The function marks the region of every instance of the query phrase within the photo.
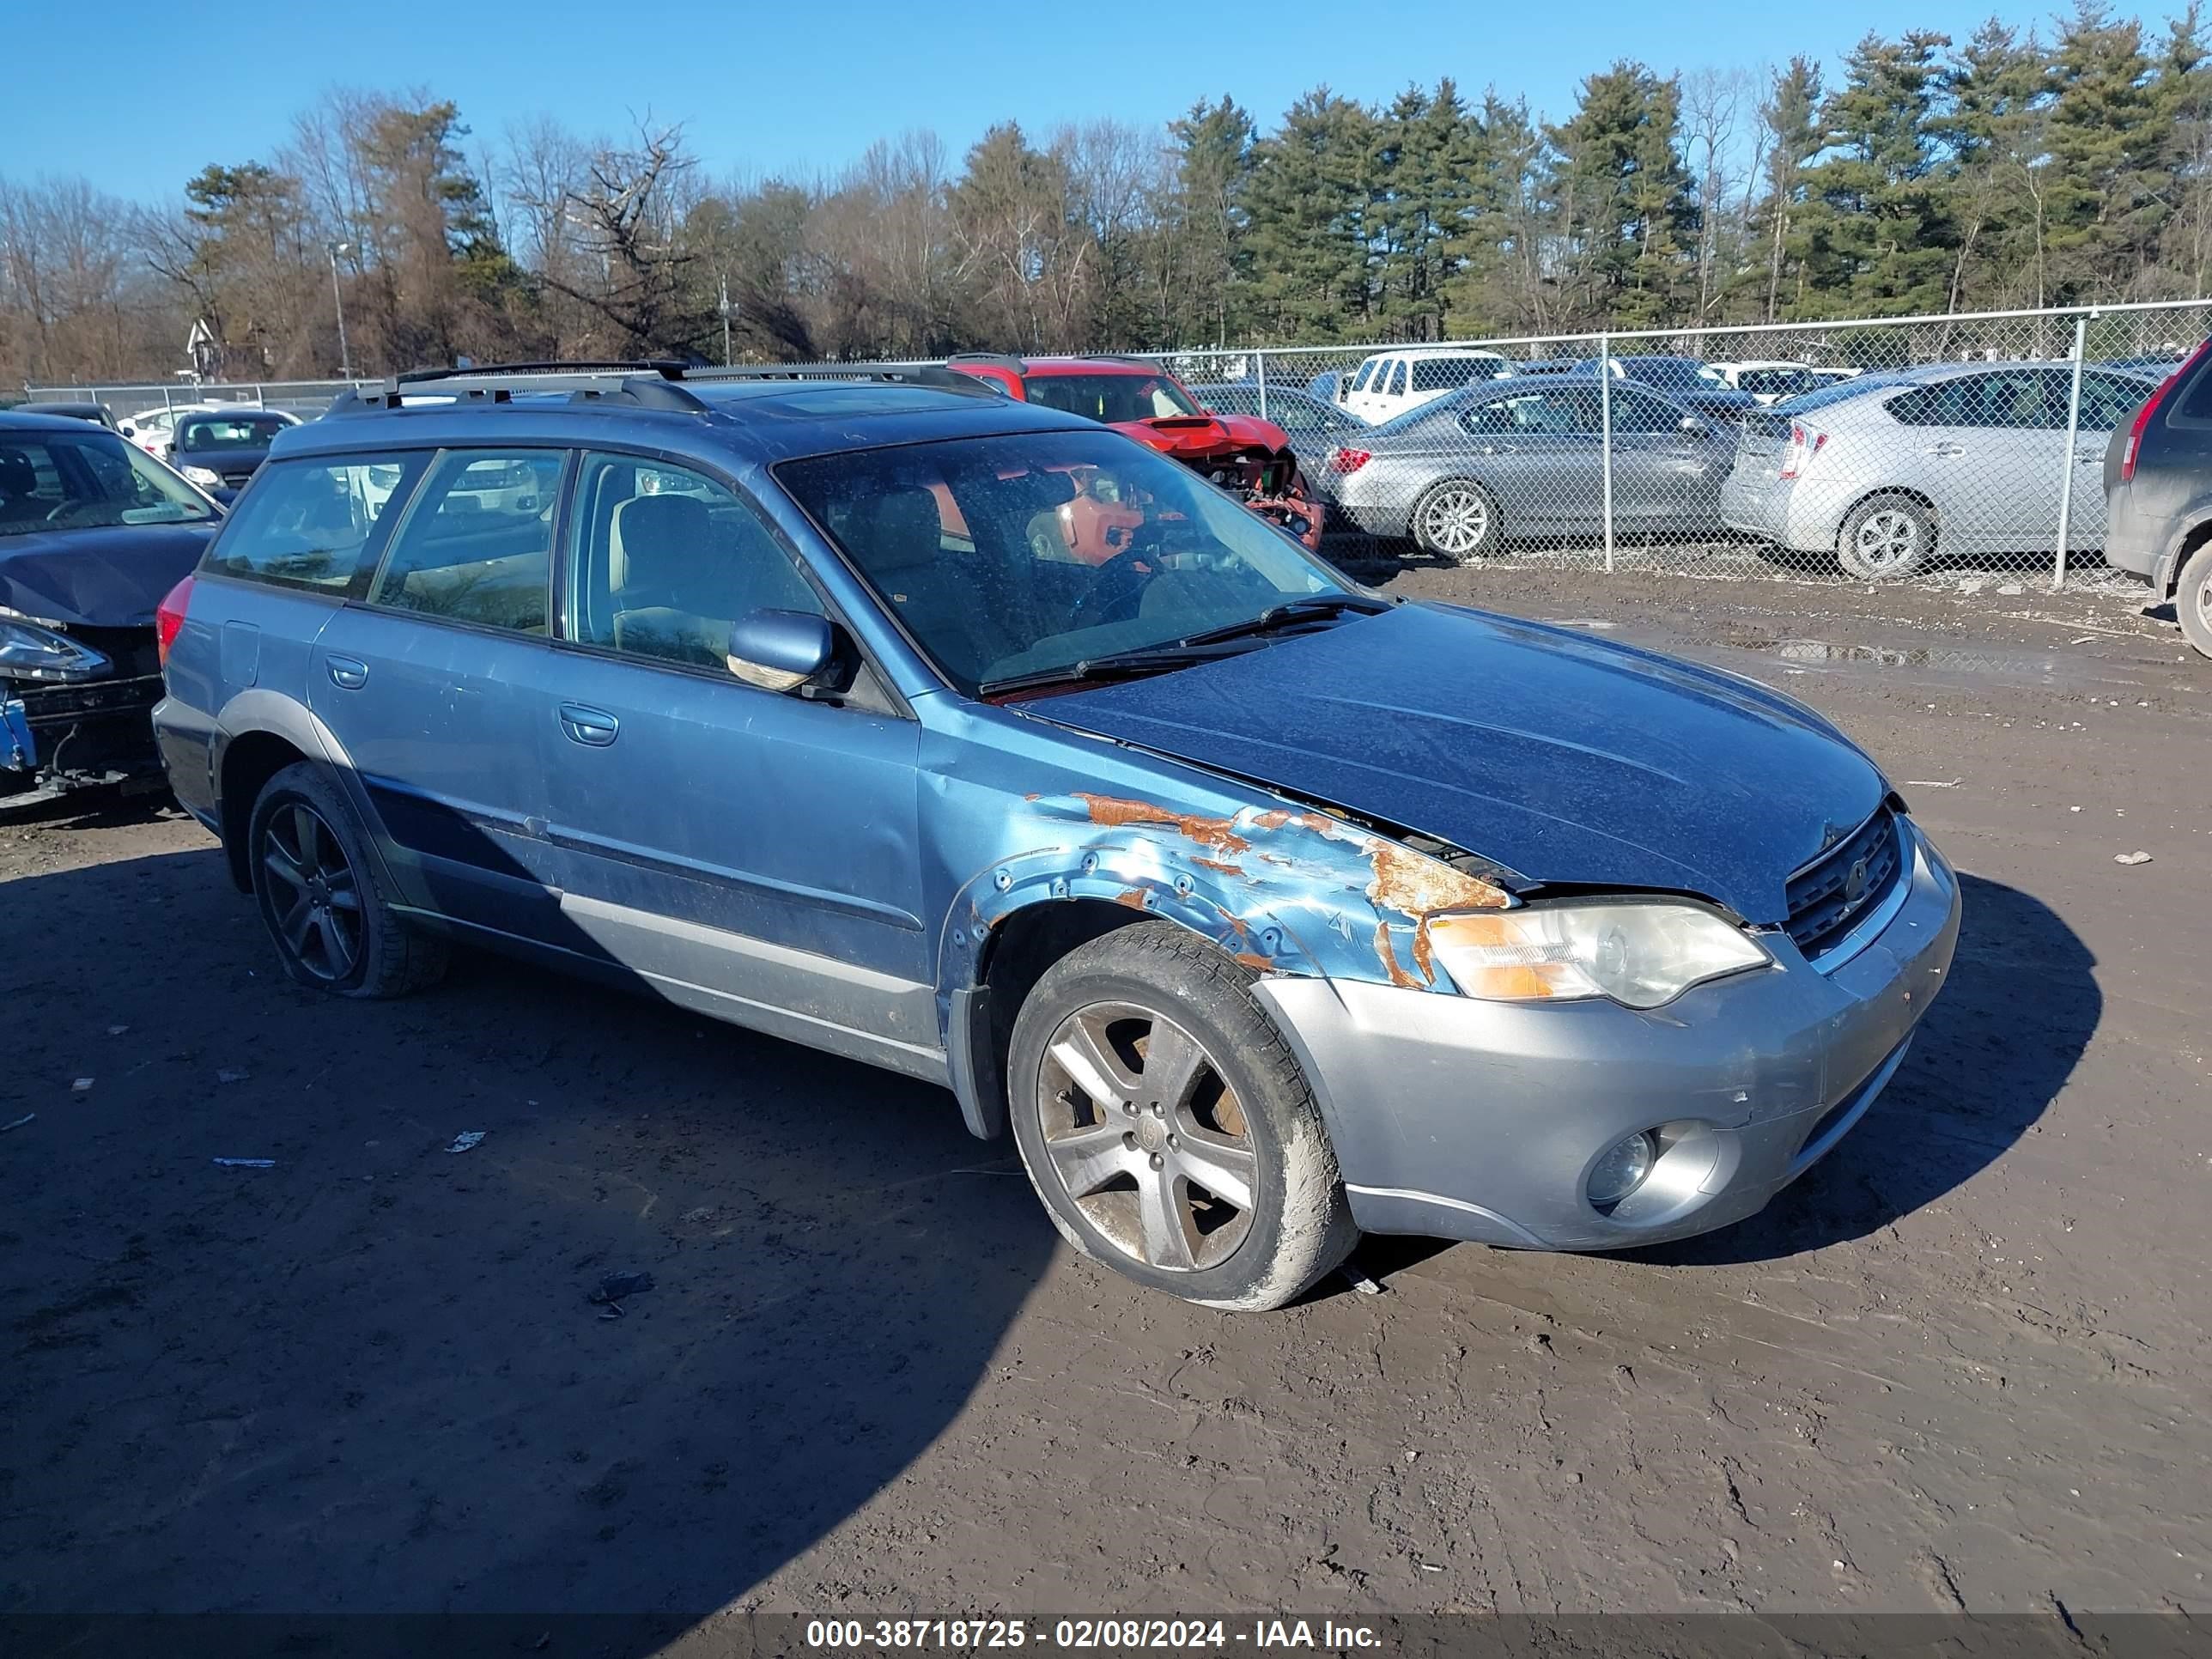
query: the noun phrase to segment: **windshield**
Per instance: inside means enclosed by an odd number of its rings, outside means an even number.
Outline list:
[[[1140,422],[1158,418],[1200,415],[1204,412],[1173,380],[1162,376],[1131,374],[1030,375],[1024,384],[1028,402],[1060,411],[1109,423]]]
[[[267,448],[276,434],[291,423],[271,414],[252,414],[185,416],[179,423],[177,447],[179,451],[208,452],[260,450]]]
[[[1315,596],[1352,596],[1353,591],[1292,541],[1187,469],[1115,434],[1071,431],[913,445],[784,463],[777,479],[835,543],[949,681],[963,691],[1119,653],[1169,645],[1195,634],[1254,619],[1275,605]]]
[[[71,432],[0,432],[0,535],[21,535],[45,530],[206,521],[217,516],[212,503],[181,479],[121,439],[88,427],[81,435]]]

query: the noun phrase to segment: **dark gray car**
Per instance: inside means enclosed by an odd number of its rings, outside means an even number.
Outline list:
[[[257,407],[233,410],[191,411],[179,417],[168,459],[190,481],[209,490],[242,489],[267,459],[270,446],[278,434],[299,423],[295,417],[277,410]]]
[[[1593,373],[1510,380],[1480,386],[1359,434],[1332,457],[1330,486],[1342,514],[1369,534],[1410,538],[1425,551],[1457,560],[1488,554],[1509,539],[1601,534],[1606,495],[1601,383]],[[1613,520],[1617,532],[1702,536],[1719,532],[1718,496],[1736,450],[1735,429],[1617,377],[1611,387]]]
[[[2172,598],[2184,634],[2198,653],[2212,657],[2212,342],[2208,342],[2151,393],[2132,417],[2114,428],[2103,461],[2107,515],[2105,555],[2110,565],[2147,577],[2158,598]]]

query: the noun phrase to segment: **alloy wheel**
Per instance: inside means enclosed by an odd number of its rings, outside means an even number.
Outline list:
[[[1044,1048],[1036,1096],[1052,1176],[1099,1233],[1117,1250],[1157,1270],[1190,1273],[1218,1265],[1235,1252],[1250,1229],[1260,1161],[1243,1106],[1219,1067],[1197,1038],[1159,1012],[1127,1002],[1099,1002],[1079,1008],[1061,1020]]]
[[[359,882],[340,842],[323,817],[306,803],[295,799],[279,807],[266,823],[261,851],[263,866],[270,879],[267,890],[272,925],[287,951],[312,977],[333,984],[347,978],[362,957],[364,924]]]
[[[2198,619],[2204,631],[2212,634],[2212,572],[2209,572],[2198,585],[2193,599]]]
[[[1919,522],[1911,514],[1900,509],[1885,508],[1869,515],[1858,526],[1854,537],[1855,550],[1867,568],[1875,571],[1889,569],[1910,563],[1918,553],[1921,532]]]
[[[1462,558],[1478,550],[1487,538],[1490,526],[1490,504],[1479,490],[1456,485],[1437,492],[1425,504],[1422,516],[1423,538],[1435,551]]]

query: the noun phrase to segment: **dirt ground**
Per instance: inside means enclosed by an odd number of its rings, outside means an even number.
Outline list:
[[[1528,566],[1398,574],[1394,588],[1582,623],[1758,674],[1821,707],[1869,746],[1966,877],[1966,923],[1954,977],[1887,1096],[1839,1150],[1763,1216],[1719,1235],[1633,1257],[1547,1257],[1373,1240],[1360,1258],[1385,1294],[1330,1285],[1286,1314],[1228,1317],[1138,1291],[1061,1248],[1005,1147],[968,1139],[946,1094],[483,957],[413,1001],[360,1006],[291,988],[198,826],[142,811],[0,824],[1,1122],[0,1210],[0,1610],[649,1610],[688,1621],[730,1607],[848,1613],[1702,1609],[2212,1611],[2212,1382],[2205,940],[2212,938],[2212,671],[2126,594],[1866,590],[1772,581],[1595,580]],[[656,1284],[610,1318],[586,1295],[612,1270],[649,1271]]]

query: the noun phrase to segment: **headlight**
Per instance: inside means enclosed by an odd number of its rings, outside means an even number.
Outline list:
[[[0,617],[0,676],[36,680],[58,680],[88,678],[106,672],[111,663],[102,653],[52,629],[26,620]]]
[[[182,476],[190,482],[205,487],[219,486],[222,481],[219,473],[210,469],[195,465],[185,465],[181,468]]]
[[[1535,906],[1511,910],[1431,917],[1426,925],[1431,950],[1464,994],[1501,1000],[1573,1000],[1604,996],[1635,1009],[1657,1007],[1704,981],[1771,963],[1772,957],[1752,937],[1707,909],[1683,902],[1626,901]]]

